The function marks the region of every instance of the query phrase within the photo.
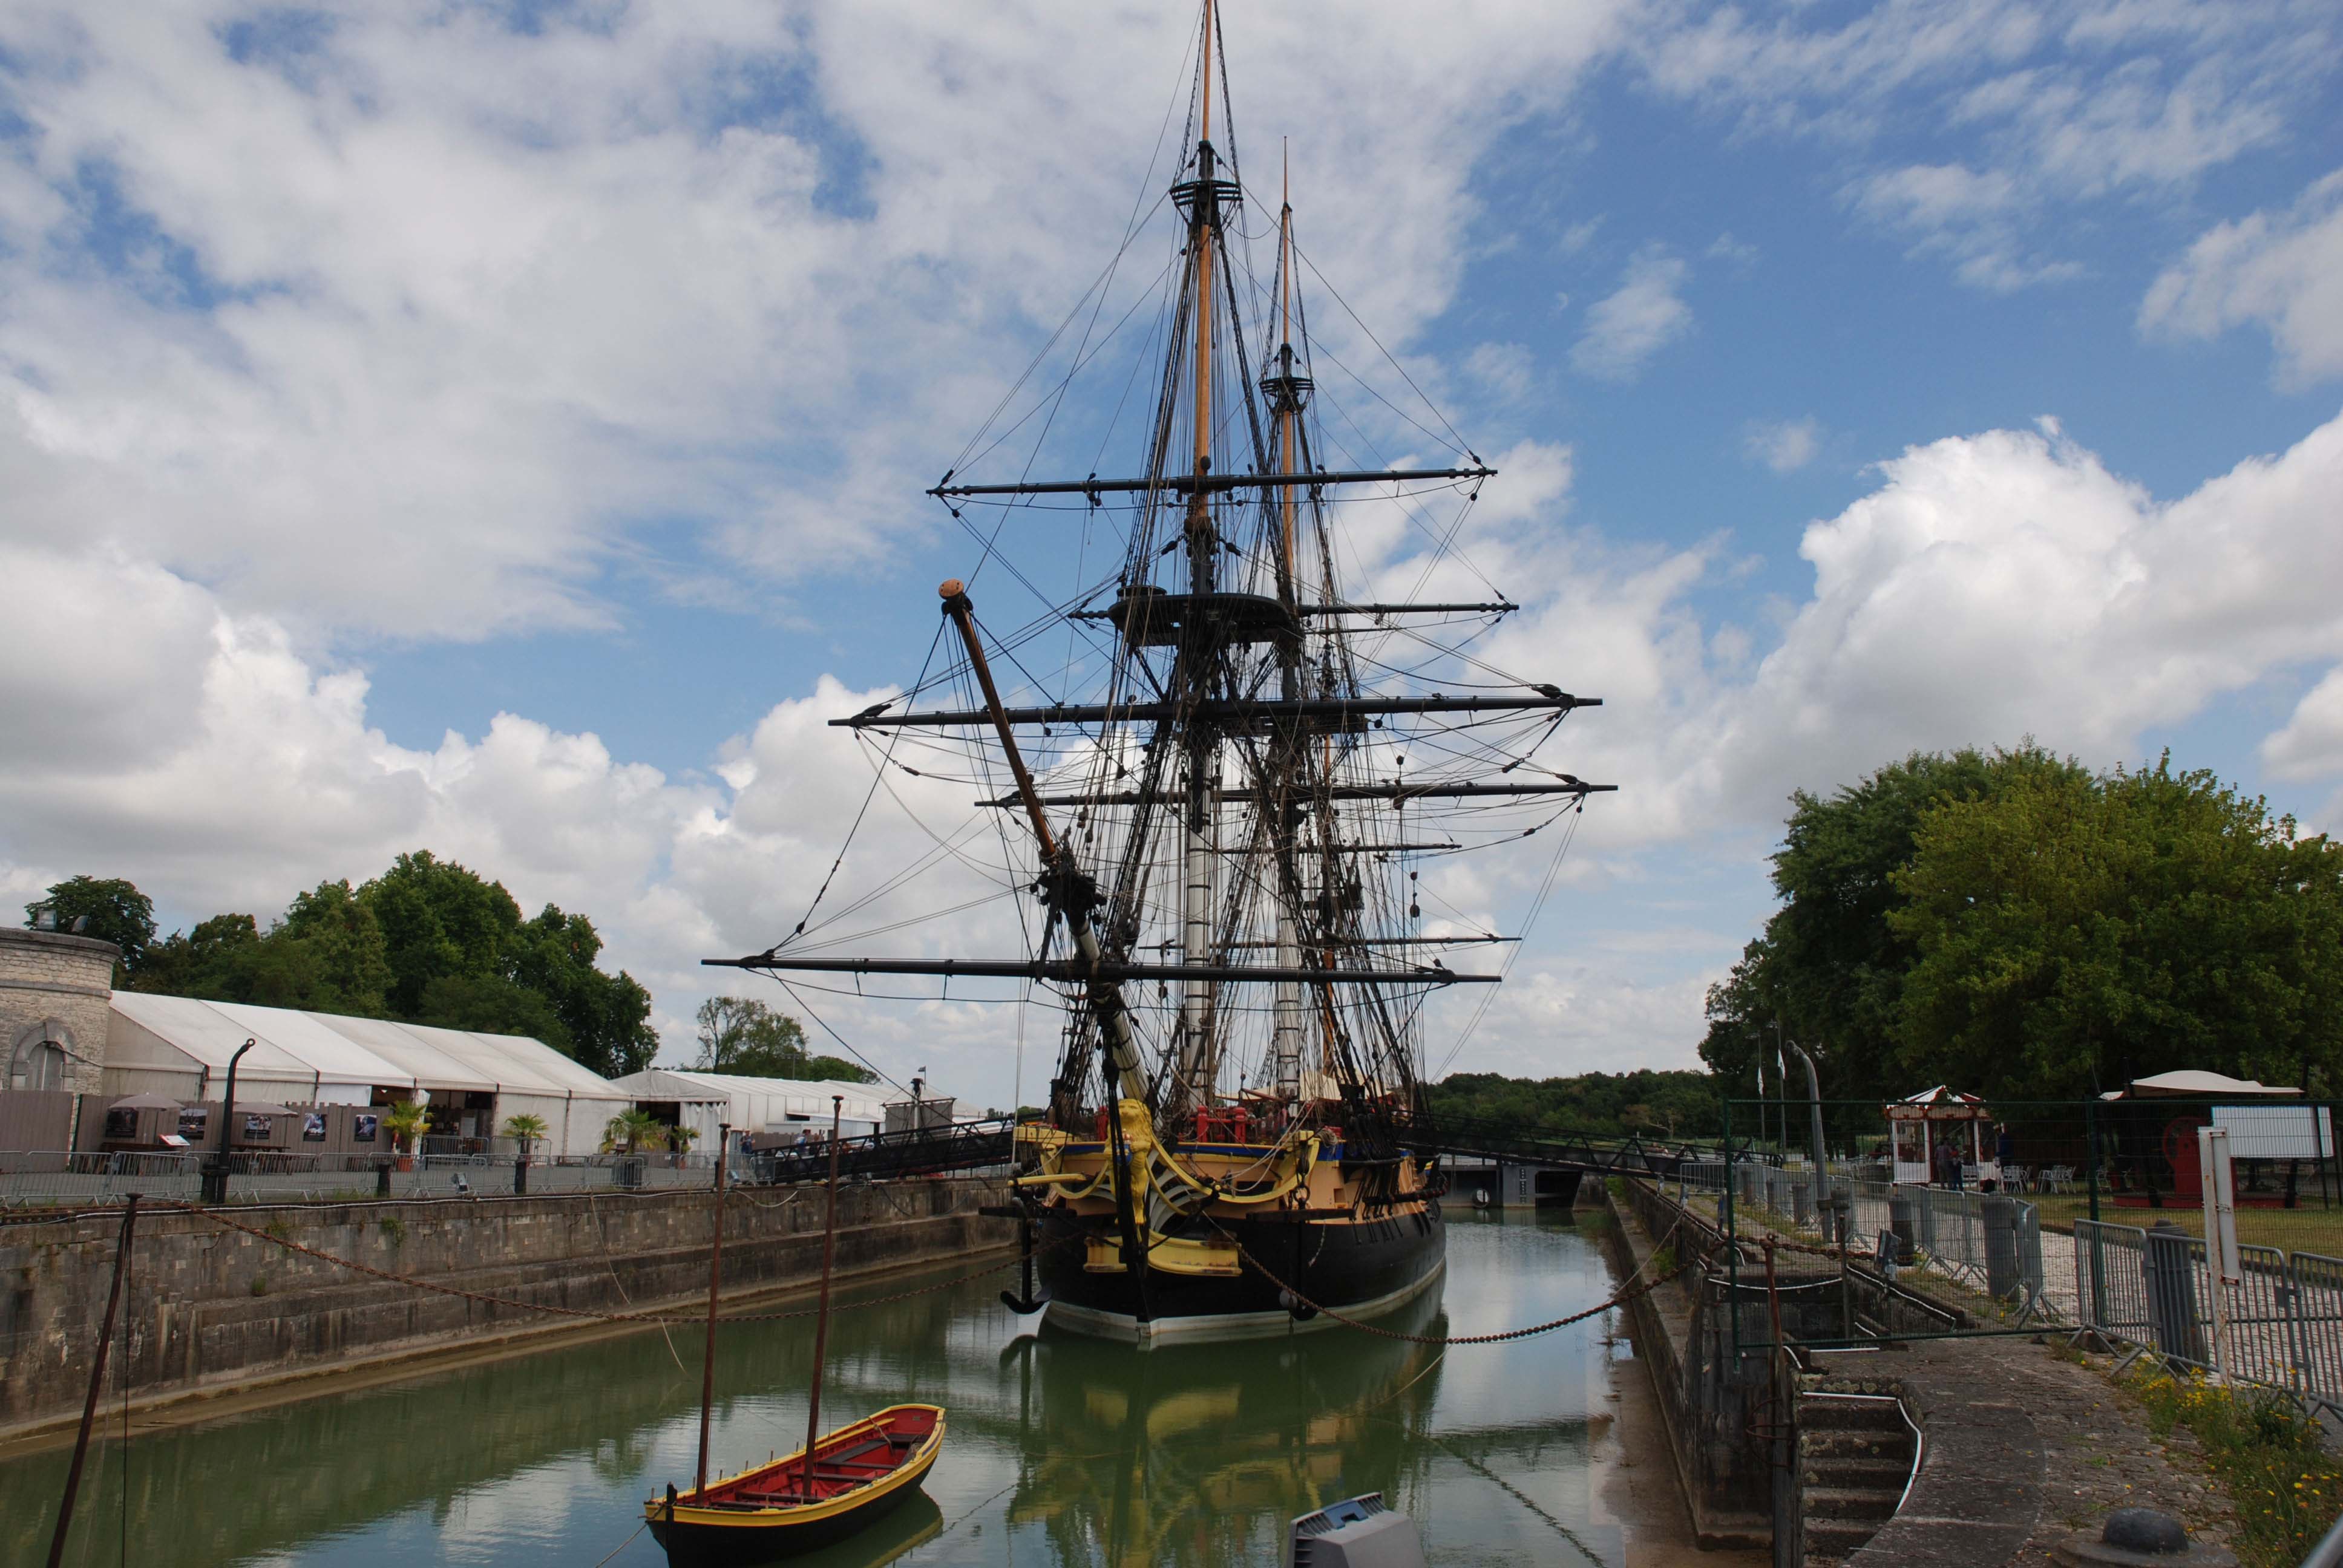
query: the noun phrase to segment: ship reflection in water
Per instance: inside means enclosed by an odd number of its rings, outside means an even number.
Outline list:
[[[1374,1490],[1417,1520],[1434,1563],[1621,1563],[1621,1530],[1601,1510],[1608,1330],[1601,1318],[1534,1341],[1449,1351],[1332,1328],[1284,1339],[1162,1346],[1150,1352],[1053,1331],[1020,1342],[988,1279],[890,1303],[856,1304],[918,1282],[915,1276],[842,1294],[824,1404],[840,1419],[910,1399],[949,1406],[953,1441],[917,1502],[855,1542],[799,1562],[821,1568],[925,1564],[1112,1565],[1278,1563],[1287,1519],[1336,1499]],[[697,1445],[698,1336],[635,1333],[137,1436],[129,1446],[126,1532],[119,1435],[94,1450],[69,1561],[361,1568],[409,1563],[527,1564],[662,1568],[664,1556],[639,1525],[640,1497],[689,1466]],[[1594,1234],[1563,1218],[1461,1214],[1451,1222],[1446,1278],[1378,1326],[1423,1334],[1485,1332],[1554,1317],[1602,1300],[1611,1284]],[[803,1321],[738,1325],[720,1337],[715,1452],[738,1464],[802,1441],[810,1327]],[[0,1563],[42,1561],[66,1455],[54,1449],[0,1463],[0,1490],[16,1503],[0,1523]],[[118,1405],[100,1427],[119,1434]]]

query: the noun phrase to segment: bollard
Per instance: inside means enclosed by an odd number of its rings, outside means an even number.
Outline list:
[[[1987,1292],[1996,1301],[2008,1301],[2020,1294],[2022,1281],[2017,1249],[2018,1207],[2015,1200],[1995,1194],[1979,1198],[1983,1220]]]
[[[391,1196],[391,1178],[393,1166],[389,1160],[377,1161],[376,1167],[377,1176],[376,1197],[387,1198]]]
[[[527,1195],[528,1161],[526,1158],[519,1158],[515,1161],[514,1171],[514,1192],[516,1196]]]
[[[1904,1187],[1892,1188],[1889,1202],[1890,1227],[1896,1240],[1896,1263],[1901,1267],[1912,1266],[1916,1261],[1915,1238],[1917,1234],[1916,1204],[1911,1193]]]
[[[2176,1372],[2185,1370],[2183,1363],[2205,1364],[2206,1348],[2198,1322],[2190,1236],[2171,1221],[2160,1221],[2146,1236],[2145,1272],[2152,1337],[2158,1351]]]
[[[1806,1227],[1812,1220],[1811,1182],[1793,1179],[1789,1183],[1793,1218],[1795,1224],[1801,1228]]]

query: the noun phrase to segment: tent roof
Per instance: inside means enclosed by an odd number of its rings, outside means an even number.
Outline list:
[[[611,1086],[638,1101],[675,1099],[686,1101],[728,1101],[754,1097],[781,1100],[806,1113],[827,1112],[831,1095],[845,1096],[848,1112],[860,1121],[880,1120],[886,1086],[840,1081],[793,1080],[655,1067],[611,1081]]]
[[[184,1102],[179,1098],[150,1094],[134,1094],[110,1102],[109,1109],[166,1109],[176,1110],[183,1108]]]
[[[2102,1099],[2173,1097],[2228,1098],[2237,1097],[2264,1098],[2299,1096],[2304,1090],[2262,1084],[2259,1081],[2236,1079],[2206,1070],[2179,1070],[2133,1081],[2127,1090],[2102,1095]]]
[[[246,1038],[258,1042],[239,1066],[239,1081],[288,1084],[326,1082],[404,1089],[465,1091],[624,1101],[627,1093],[560,1052],[533,1038],[487,1034],[379,1020],[117,990],[111,1000],[114,1010],[218,1077]]]

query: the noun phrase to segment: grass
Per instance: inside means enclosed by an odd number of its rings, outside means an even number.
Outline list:
[[[2307,1196],[2304,1206],[2292,1210],[2241,1206],[2236,1211],[2240,1242],[2343,1258],[2343,1204],[2331,1209],[2318,1206],[2316,1199]],[[2163,1220],[2174,1222],[2192,1235],[2203,1235],[2202,1203],[2167,1199],[2167,1207],[2118,1206],[2103,1196],[2100,1217],[2104,1222],[2151,1229]],[[2089,1200],[2084,1194],[2021,1194],[2023,1201],[2037,1205],[2043,1226],[2069,1231],[2074,1221],[2089,1219]]]
[[[2227,1490],[2239,1523],[2232,1544],[2245,1568],[2289,1568],[2302,1560],[2343,1512],[2343,1465],[2326,1449],[2319,1426],[2288,1398],[2271,1392],[2209,1386],[2199,1374],[2177,1380],[2158,1369],[2136,1370],[2124,1381],[2142,1402],[2151,1428],[2160,1440],[2180,1426],[2195,1435],[2214,1474]]]

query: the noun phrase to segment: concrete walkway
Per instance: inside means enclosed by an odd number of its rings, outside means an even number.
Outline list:
[[[2235,1523],[2235,1513],[2190,1433],[2179,1429],[2165,1441],[2156,1440],[2136,1402],[2109,1382],[2110,1357],[2072,1357],[2056,1334],[2046,1346],[2022,1337],[1916,1342],[1874,1357],[1880,1376],[1897,1378],[1922,1411],[1929,1445],[1906,1508],[1848,1563],[1866,1568],[1895,1564],[1994,1565],[2045,1563],[2050,1545],[2077,1528],[2097,1525],[2116,1506],[2150,1505],[2180,1517],[2197,1540],[2224,1544]]]

